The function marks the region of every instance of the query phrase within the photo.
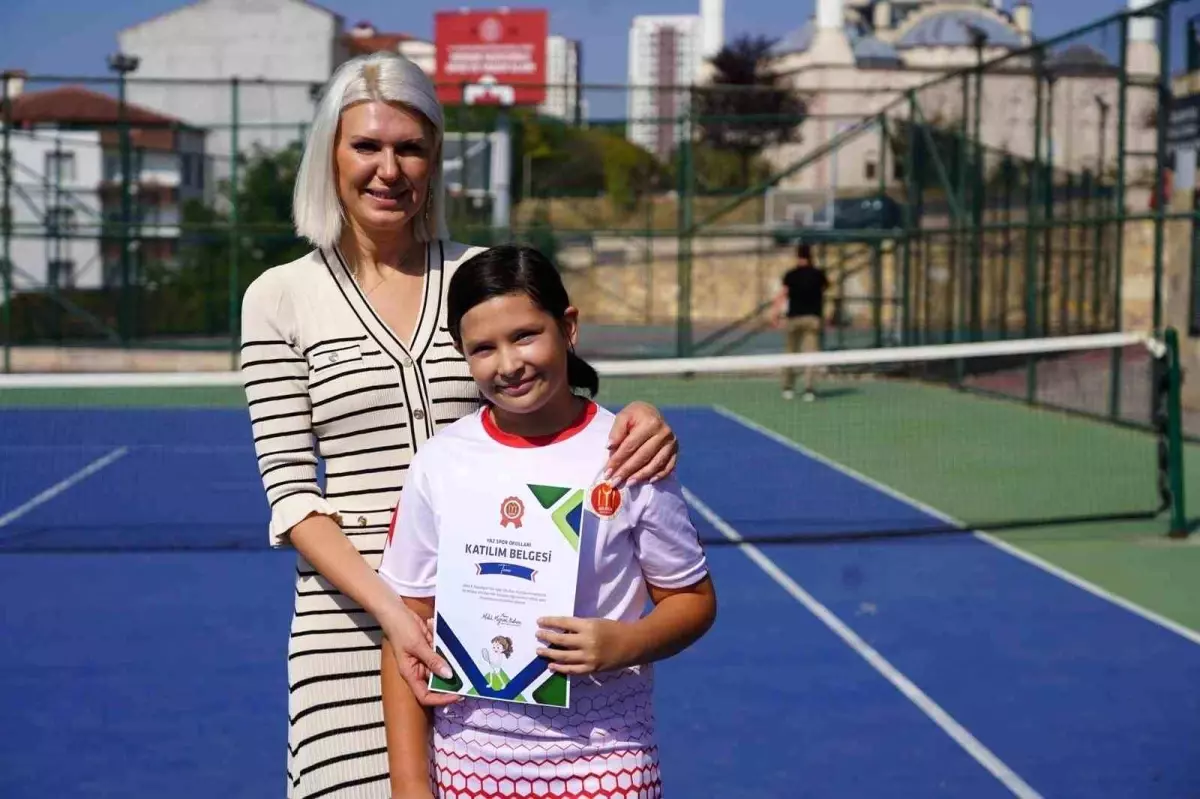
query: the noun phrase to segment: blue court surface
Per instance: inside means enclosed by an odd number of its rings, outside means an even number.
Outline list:
[[[1159,623],[982,536],[963,535],[804,545],[709,546],[720,603],[718,624],[696,647],[659,667],[657,706],[665,783],[669,797],[1200,797],[1200,634]],[[0,623],[0,798],[108,797],[282,797],[286,730],[286,649],[294,558],[264,549],[266,515],[243,409],[0,410],[0,579],[6,600]],[[680,473],[705,540],[771,536],[801,507],[812,517],[924,521],[931,512],[717,410],[691,408],[667,414],[684,447]]]

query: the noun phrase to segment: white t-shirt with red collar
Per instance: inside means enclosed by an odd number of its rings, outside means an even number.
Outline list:
[[[676,478],[622,488],[619,498],[591,493],[609,455],[608,438],[615,416],[589,400],[575,423],[557,434],[533,440],[499,431],[486,407],[438,432],[413,458],[379,574],[401,597],[435,596],[439,531],[480,519],[481,510],[500,520],[510,497],[546,504],[582,489],[587,501],[618,506],[603,526],[604,535],[582,535],[575,616],[633,622],[646,613],[649,584],[668,589],[687,588],[707,575],[707,562]],[[561,709],[466,698],[435,713],[436,763],[443,796],[452,796],[455,774],[464,779],[504,772],[494,791],[466,795],[503,796],[521,792],[502,790],[506,781],[535,779],[541,766],[557,763],[574,770],[587,782],[622,773],[656,792],[658,780],[651,701],[652,668],[638,667],[617,672],[572,678],[571,708]],[[548,782],[540,794],[530,782],[531,795],[559,796]]]

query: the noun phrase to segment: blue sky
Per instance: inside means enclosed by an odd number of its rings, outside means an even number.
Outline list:
[[[105,73],[105,56],[115,49],[117,31],[184,4],[179,0],[122,0],[110,3],[87,0],[0,0],[0,68],[21,68],[33,74],[96,76]],[[549,0],[511,5],[549,8],[551,32],[583,40],[585,81],[591,83],[625,83],[627,35],[630,20],[636,13],[696,13],[700,0]],[[349,26],[361,19],[371,20],[380,30],[408,32],[431,39],[434,12],[470,4],[453,0],[323,0],[322,5],[344,15]],[[802,24],[812,13],[814,0],[727,0],[726,38],[745,33],[778,36]],[[1099,0],[1083,3],[1073,0],[1036,0],[1034,15],[1036,33],[1043,37],[1060,33],[1122,9],[1121,0]],[[477,3],[478,8],[502,6],[505,2]]]

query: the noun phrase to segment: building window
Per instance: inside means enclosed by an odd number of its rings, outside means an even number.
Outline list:
[[[69,260],[52,260],[48,262],[48,285],[54,288],[74,288],[75,284],[75,265],[73,261]]]
[[[76,178],[76,165],[74,152],[67,152],[59,150],[45,153],[45,175],[48,182],[55,185],[75,183]]]
[[[864,162],[864,180],[873,180],[877,179],[878,171],[878,166],[876,160],[871,159]]]

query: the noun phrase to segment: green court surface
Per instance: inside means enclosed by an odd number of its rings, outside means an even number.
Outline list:
[[[1085,417],[935,385],[887,381],[843,381],[819,384],[817,402],[782,399],[777,378],[602,379],[601,400],[620,403],[636,397],[666,407],[676,404],[720,406],[912,499],[974,527],[993,521],[1031,522],[1040,518],[1134,513],[1158,508],[1155,437],[1147,432]],[[1200,533],[1182,541],[1168,539],[1166,514],[1154,518],[1043,525],[999,531],[993,535],[1153,611],[1200,631]],[[1184,452],[1189,514],[1194,520],[1200,511],[1200,446],[1189,445]],[[688,457],[686,441],[680,455]]]

